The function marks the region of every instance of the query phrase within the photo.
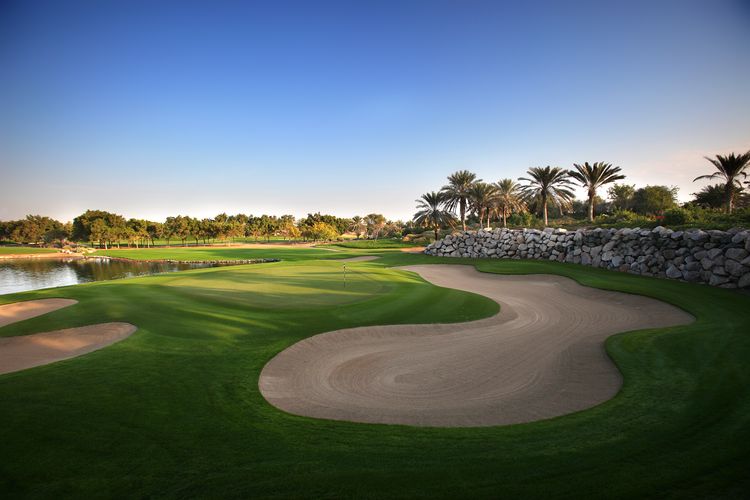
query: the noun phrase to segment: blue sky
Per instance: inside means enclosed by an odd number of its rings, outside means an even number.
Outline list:
[[[222,212],[293,214],[321,211],[343,216],[380,212],[391,218],[410,219],[415,197],[440,187],[449,173],[466,167],[488,181],[523,175],[527,167],[605,161],[621,166],[631,183],[677,185],[684,200],[701,186],[690,181],[708,167],[702,155],[750,150],[750,5],[742,1],[616,2],[485,2],[461,1],[280,2],[3,1],[0,9],[0,220],[37,212],[67,220],[88,208],[108,209],[132,217],[159,219],[178,213],[203,217]]]

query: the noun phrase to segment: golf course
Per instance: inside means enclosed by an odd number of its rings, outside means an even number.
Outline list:
[[[275,497],[388,498],[525,497],[578,498],[605,492],[608,497],[743,497],[750,486],[747,470],[750,433],[750,306],[750,296],[735,291],[554,262],[439,258],[388,249],[252,249],[215,247],[203,249],[113,250],[108,253],[133,259],[185,259],[187,254],[207,259],[281,258],[280,262],[199,269],[138,278],[106,281],[1,296],[1,303],[67,298],[52,311],[0,327],[3,339],[105,323],[134,325],[135,330],[92,353],[1,375],[0,485],[5,497]],[[609,394],[581,409],[523,418],[524,424],[466,426],[428,421],[421,425],[377,423],[376,404],[369,418],[319,418],[287,412],[268,402],[258,384],[265,366],[286,350],[327,332],[395,325],[430,325],[454,334],[466,322],[481,322],[503,317],[504,303],[480,294],[437,285],[421,276],[428,270],[456,268],[459,263],[480,277],[514,279],[516,290],[526,279],[559,282],[586,295],[613,294],[655,308],[654,325],[641,324],[599,335],[607,355],[599,361],[612,366]],[[450,369],[430,371],[432,388],[454,386]],[[571,333],[589,327],[573,322]],[[664,310],[674,315],[672,324],[664,319]],[[534,353],[526,353],[527,363],[534,363]]]

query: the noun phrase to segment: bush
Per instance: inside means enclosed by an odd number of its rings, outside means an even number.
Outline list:
[[[534,214],[527,212],[523,213],[513,213],[507,218],[507,222],[509,226],[532,227],[539,226],[540,222]]]
[[[671,226],[688,224],[695,221],[695,216],[691,211],[684,208],[672,208],[664,212],[663,223]]]

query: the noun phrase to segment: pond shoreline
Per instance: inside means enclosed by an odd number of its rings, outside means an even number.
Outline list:
[[[214,264],[231,265],[256,264],[276,262],[280,262],[282,259],[270,259],[266,258],[254,259],[223,259],[201,260],[184,260],[162,259],[133,259],[122,257],[116,257],[100,255],[88,255],[83,258],[90,259],[104,259],[127,262],[156,263],[185,264]]]
[[[79,253],[52,252],[54,253],[41,253],[19,254],[0,254],[0,260],[27,259],[41,259],[64,258],[76,259],[79,258],[85,258],[86,255]]]
[[[22,254],[14,254],[0,255],[0,261],[5,260],[25,260],[48,259],[102,259],[127,262],[158,263],[183,264],[221,264],[225,265],[234,264],[238,265],[247,264],[255,264],[276,262],[280,262],[282,259],[271,259],[267,258],[253,259],[223,259],[201,260],[185,260],[163,259],[133,259],[122,257],[116,257],[104,255],[56,252],[58,253]]]

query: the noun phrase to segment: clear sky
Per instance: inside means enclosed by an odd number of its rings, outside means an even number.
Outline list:
[[[396,1],[209,2],[0,0],[0,220],[36,213],[68,220],[88,208],[106,209],[132,217],[159,219],[178,213],[202,217],[225,212],[305,214],[316,210],[342,216],[380,212],[393,219],[412,217],[415,197],[443,185],[447,174],[467,168],[488,181],[521,176],[528,167],[606,161],[622,167],[630,183],[677,185],[684,200],[701,186],[690,181],[709,167],[702,155],[750,150],[750,5],[745,1],[608,2]]]

